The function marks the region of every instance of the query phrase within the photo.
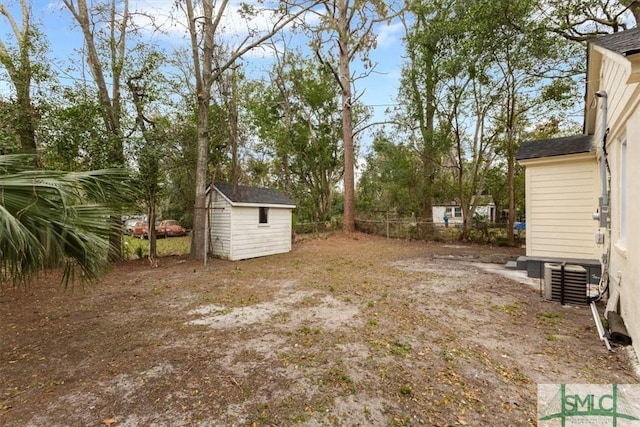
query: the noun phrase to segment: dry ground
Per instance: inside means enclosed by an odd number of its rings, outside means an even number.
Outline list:
[[[629,351],[619,347],[609,354],[599,339],[588,307],[566,307],[542,300],[537,289],[482,269],[480,263],[502,263],[519,255],[512,249],[398,241],[358,234],[351,236],[338,235],[295,243],[292,253],[239,262],[212,260],[206,266],[177,257],[163,258],[156,269],[143,260],[119,264],[101,284],[64,293],[54,274],[25,289],[0,291],[0,426],[292,426],[349,426],[452,425],[523,426],[536,424],[536,383],[637,383]]]

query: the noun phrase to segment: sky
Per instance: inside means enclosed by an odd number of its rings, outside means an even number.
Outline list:
[[[399,22],[389,24],[381,24],[376,27],[377,45],[370,55],[375,65],[375,72],[355,83],[356,94],[361,94],[359,101],[373,108],[374,116],[372,122],[384,121],[385,116],[384,111],[395,104],[400,78],[400,71],[404,49],[402,43],[403,29]],[[32,23],[40,26],[50,45],[49,58],[54,60],[54,71],[64,72],[69,62],[76,63],[80,60],[75,50],[82,47],[82,36],[79,29],[74,24],[70,13],[64,6],[61,0],[32,0]],[[175,48],[189,47],[183,22],[172,20],[171,17],[181,17],[182,12],[174,9],[175,0],[130,0],[130,11],[142,11],[155,18],[157,24],[163,26],[164,34],[147,30],[144,36],[156,41],[160,46],[169,51]],[[239,4],[239,0],[232,0],[228,9],[230,12],[223,23],[231,43],[246,34],[246,24],[241,21],[236,12]],[[256,77],[267,70],[269,62],[267,49],[258,49],[245,56],[246,69]],[[20,24],[21,18],[19,0],[0,0]],[[0,16],[0,38],[5,41],[14,39],[7,36],[10,31],[7,20]],[[253,22],[257,27],[264,28],[268,25],[267,17],[261,15]],[[9,87],[6,82],[0,81],[0,99],[8,96]],[[61,84],[71,83],[74,76],[62,73]],[[138,16],[137,23],[144,27],[149,28],[147,19]],[[303,40],[297,36],[289,40],[305,45]],[[352,72],[359,72],[356,64]],[[313,22],[314,18],[309,16],[308,21]]]

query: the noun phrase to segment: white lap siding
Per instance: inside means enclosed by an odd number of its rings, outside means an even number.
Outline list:
[[[229,259],[231,252],[231,218],[232,206],[224,199],[214,192],[214,201],[209,212],[210,217],[210,241],[209,246],[214,256]]]
[[[259,224],[259,207],[233,207],[233,212],[231,220],[231,232],[232,238],[229,259],[238,260],[287,252],[291,250],[291,209],[270,206],[268,210],[268,222],[264,224]]]
[[[587,259],[599,259],[601,251],[595,241],[595,234],[598,230],[598,223],[591,217],[597,208],[599,185],[598,167],[594,155],[562,156],[526,161],[526,192],[527,212],[526,251],[528,256],[536,256]]]
[[[220,184],[209,189],[208,193],[209,201],[208,210],[210,221],[210,232],[207,246],[213,255],[224,259],[239,260],[288,252],[292,249],[291,241],[292,227],[292,211],[295,207],[295,203],[276,190],[254,187],[238,186],[233,189],[227,184]],[[260,209],[267,210],[266,222],[261,223]]]

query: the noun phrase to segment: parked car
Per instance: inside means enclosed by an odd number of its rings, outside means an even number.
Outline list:
[[[140,239],[148,238],[148,228],[147,221],[137,221],[133,226],[131,229],[131,234],[133,237],[142,238]]]
[[[164,221],[157,222],[155,227],[156,237],[160,238],[165,237],[183,236],[188,234],[188,230],[183,227],[175,220],[162,220]],[[145,239],[149,238],[149,234],[147,221],[138,221],[132,228],[131,235],[138,238]]]
[[[124,221],[124,233],[128,235],[132,235],[133,233],[133,229],[135,226],[140,220],[139,218],[135,218],[133,219],[128,219]]]
[[[179,236],[183,236],[188,234],[188,230],[183,227],[175,220],[162,220],[156,227],[156,235],[159,236],[170,237]]]

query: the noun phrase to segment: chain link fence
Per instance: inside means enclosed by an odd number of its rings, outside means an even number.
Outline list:
[[[450,224],[447,228],[443,224],[420,220],[413,218],[392,218],[378,219],[356,218],[356,229],[361,232],[397,239],[443,241],[454,241],[459,240],[462,233],[461,224]],[[508,245],[507,225],[503,223],[491,223],[479,220],[473,220],[468,239],[473,242],[504,246]],[[294,228],[296,235],[321,234],[329,233],[342,229],[341,221],[337,220],[319,222],[297,223]],[[524,244],[526,236],[523,229],[513,230],[517,244]]]

